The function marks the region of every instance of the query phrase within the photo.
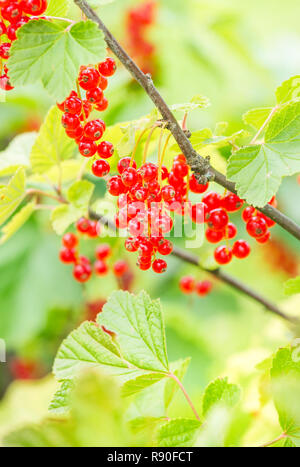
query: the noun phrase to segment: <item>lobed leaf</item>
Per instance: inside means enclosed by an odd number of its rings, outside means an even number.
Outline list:
[[[165,424],[160,427],[158,431],[158,443],[159,447],[178,447],[193,446],[197,433],[201,425],[199,421],[190,419],[178,418],[169,421]]]
[[[0,188],[0,225],[4,223],[18,207],[24,198],[26,194],[25,189],[25,172],[23,168],[19,168],[11,179],[8,185]]]
[[[203,415],[207,415],[209,411],[217,405],[221,405],[229,407],[234,407],[239,401],[241,394],[241,390],[237,385],[228,383],[228,377],[224,378],[219,378],[209,384],[205,391],[203,399]]]
[[[35,210],[36,204],[35,202],[31,202],[24,206],[7,224],[3,227],[1,232],[2,234],[0,241],[0,245],[4,243],[18,231],[27,221],[33,213]]]

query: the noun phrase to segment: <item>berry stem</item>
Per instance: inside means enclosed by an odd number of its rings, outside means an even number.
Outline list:
[[[283,433],[279,436],[273,440],[264,444],[258,447],[269,447],[282,440],[286,438],[287,438],[287,434],[285,432]]]
[[[154,132],[159,126],[158,124],[155,124],[151,129],[144,147],[143,157],[143,161],[142,164],[145,164],[147,160],[147,158],[149,147],[151,140],[152,136]]]
[[[171,378],[177,383],[183,393],[185,398],[186,398],[187,402],[191,408],[196,418],[199,422],[201,421],[200,417],[195,407],[186,390],[181,382],[178,378],[177,376],[172,373],[170,373],[169,376]]]
[[[143,137],[149,129],[150,128],[147,128],[143,130],[139,136],[135,144],[132,154],[130,163],[130,167],[132,167],[135,159],[135,154],[136,156],[137,149]]]

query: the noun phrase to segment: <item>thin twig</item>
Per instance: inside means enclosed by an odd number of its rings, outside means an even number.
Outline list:
[[[264,444],[259,447],[269,447],[282,440],[287,438],[287,434],[286,433],[282,433],[281,435],[274,439],[274,440]]]
[[[194,414],[196,418],[199,422],[201,421],[200,417],[198,414],[196,409],[187,392],[178,377],[172,373],[170,373],[169,376],[177,383],[184,395]]]

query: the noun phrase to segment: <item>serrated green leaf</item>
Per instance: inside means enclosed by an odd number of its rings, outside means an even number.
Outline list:
[[[58,389],[53,397],[49,406],[49,411],[54,414],[63,414],[69,411],[70,405],[71,394],[75,386],[74,382],[71,380],[66,380],[68,381],[63,381],[59,389]]]
[[[70,26],[68,22],[57,21],[33,20],[23,26],[18,33],[18,39],[13,43],[10,53],[11,54],[8,65],[12,82],[15,86],[35,83],[41,81],[48,92],[59,101],[64,99],[74,87],[80,66],[98,62],[104,59],[106,55],[106,47],[103,34],[95,23],[91,21],[83,21]]]
[[[185,113],[198,109],[204,109],[210,106],[210,102],[208,98],[204,96],[200,95],[198,95],[193,97],[189,103],[179,104],[175,104],[170,106],[171,110],[175,112],[181,112]]]
[[[82,210],[87,210],[95,187],[94,184],[85,180],[80,181],[75,181],[69,189],[67,194],[67,198],[70,203],[76,208]]]
[[[0,176],[4,176],[11,175],[15,173],[16,169],[22,166],[26,168],[30,166],[29,157],[32,147],[36,138],[37,134],[36,132],[28,132],[16,136],[11,142],[5,150],[0,152]]]
[[[253,127],[254,129],[259,130],[262,126],[270,114],[271,110],[272,112],[272,107],[267,107],[269,108],[258,108],[252,109],[247,112],[243,115],[243,119],[244,123],[249,125]]]
[[[48,5],[47,9],[45,13],[45,16],[61,17],[66,17],[70,6],[70,0],[48,0]]]
[[[190,419],[178,418],[169,421],[163,425],[159,428],[157,437],[159,447],[193,447],[197,432],[201,425],[199,421]]]
[[[62,161],[69,158],[73,155],[76,146],[73,140],[67,137],[64,129],[61,124],[61,113],[57,107],[53,106],[48,113],[38,135],[38,136],[32,148],[30,159],[33,172],[41,174],[48,172],[52,168],[57,165]]]
[[[25,189],[25,172],[23,168],[19,168],[16,173],[12,178],[7,186],[0,188],[0,225],[4,223],[17,208],[20,204],[24,198],[26,194]]]
[[[206,416],[209,411],[217,405],[220,405],[228,407],[234,407],[239,401],[241,393],[240,389],[237,385],[228,383],[228,378],[218,378],[209,384],[205,391],[203,399],[203,415]]]
[[[3,227],[1,232],[2,234],[0,241],[0,245],[4,243],[18,231],[27,221],[35,210],[36,204],[35,202],[31,202],[24,206],[7,224]]]
[[[144,374],[140,375],[133,379],[128,380],[122,387],[122,391],[121,393],[123,397],[126,397],[131,396],[138,393],[147,387],[151,386],[166,377],[166,375],[157,373],[147,373],[149,374]]]
[[[299,344],[294,348],[290,347],[280,349],[274,357],[273,364],[271,371],[272,389],[275,405],[278,413],[280,425],[285,433],[289,435],[291,441],[300,447],[300,412],[299,405],[300,383],[300,372]]]
[[[192,359],[188,358],[186,359],[171,363],[170,367],[173,374],[182,382],[189,366],[191,360]],[[179,388],[178,384],[171,378],[166,381],[164,397],[165,407],[168,408],[172,401]]]
[[[153,371],[168,372],[169,368],[166,347],[166,343],[165,332],[160,301],[152,301],[148,295],[143,291],[136,296],[123,291],[119,291],[112,294],[109,300],[105,305],[101,314],[99,314],[97,319],[98,323],[103,325],[117,334],[118,343],[120,347],[122,355],[128,362],[138,368]]]
[[[191,143],[195,150],[199,150],[205,146],[204,141],[212,137],[213,135],[212,131],[208,128],[204,128],[195,132],[193,132],[190,139]]]
[[[297,277],[292,279],[290,279],[284,283],[284,288],[285,294],[288,295],[299,294],[300,292],[300,276]]]
[[[82,211],[69,204],[59,205],[52,211],[51,216],[51,220],[52,226],[54,230],[58,235],[62,235],[70,225],[77,221],[82,215]]]
[[[285,81],[277,88],[276,93],[276,97],[278,104],[283,104],[295,99],[298,99],[300,96],[300,75],[296,75]]]
[[[276,193],[281,183],[282,177],[292,175],[300,170],[300,102],[293,102],[286,105],[273,116],[268,126],[266,131],[264,144],[245,147],[241,149],[231,156],[228,167],[227,174],[230,179],[235,182],[239,196],[244,199],[250,204],[260,207],[264,206]]]

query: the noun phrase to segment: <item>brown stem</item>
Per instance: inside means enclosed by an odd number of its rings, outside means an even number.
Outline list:
[[[217,183],[232,192],[236,194],[235,184],[226,179],[226,177],[211,166],[208,161],[199,155],[194,149],[185,133],[182,129],[168,106],[154,85],[150,75],[145,75],[117,41],[99,17],[85,0],[73,0],[84,13],[86,17],[94,21],[103,32],[108,46],[117,57],[136,80],[144,89],[161,114],[163,118],[167,123],[170,130],[192,169],[196,173],[201,174],[204,178],[213,179]],[[300,240],[300,226],[272,206],[267,205],[259,210],[269,217],[279,225],[295,237]]]
[[[283,439],[287,438],[287,434],[286,433],[282,433],[282,434],[273,440],[260,446],[261,447],[269,447],[282,440]]]

